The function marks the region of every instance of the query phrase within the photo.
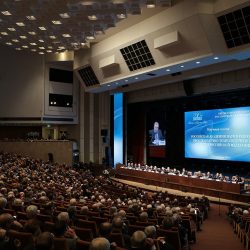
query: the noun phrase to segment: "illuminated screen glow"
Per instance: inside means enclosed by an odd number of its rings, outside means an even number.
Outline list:
[[[239,161],[250,162],[250,107],[239,107],[235,108],[217,109],[185,112],[185,157],[188,158],[211,159],[216,160]]]
[[[123,163],[123,94],[121,93],[116,93],[118,94],[114,94],[114,165],[115,167],[117,163]]]

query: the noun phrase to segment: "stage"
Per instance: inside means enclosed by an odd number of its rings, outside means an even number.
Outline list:
[[[247,203],[250,201],[250,196],[248,195],[241,194],[241,190],[244,185],[242,184],[230,183],[226,182],[188,177],[155,173],[130,169],[125,168],[118,165],[116,171],[116,178],[142,184],[146,187],[153,186],[161,188],[165,188],[179,191],[185,194],[185,197],[188,193],[204,195],[214,197],[218,200],[219,199],[227,199],[225,200]]]

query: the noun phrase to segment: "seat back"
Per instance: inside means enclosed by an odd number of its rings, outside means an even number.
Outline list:
[[[95,216],[99,217],[100,215],[100,213],[96,211],[89,211],[88,214],[90,217]]]
[[[128,225],[129,236],[130,235],[131,237],[134,232],[139,230],[144,231],[145,227],[144,226],[132,225]]]
[[[93,237],[92,229],[88,228],[73,227],[73,230],[74,228],[76,234],[81,240],[86,241],[90,241],[94,238]]]
[[[181,245],[179,233],[178,231],[166,230],[162,229],[158,229],[157,234],[159,235],[157,236],[165,237],[166,241],[170,244],[172,245],[175,250],[181,250]]]
[[[53,221],[51,216],[42,214],[38,214],[37,219],[41,221],[42,222],[48,221],[51,222]]]
[[[23,219],[23,220],[27,220],[28,219],[26,213],[24,212],[17,212],[17,216],[18,220]]]
[[[55,236],[54,241],[54,250],[70,250],[68,246],[68,244],[66,238],[56,238]]]
[[[43,228],[45,232],[46,231],[53,233],[55,228],[55,223],[47,221],[46,220],[43,224]]]
[[[89,250],[90,242],[81,240],[77,240],[76,245],[76,250]]]
[[[97,235],[97,228],[96,223],[95,221],[79,220],[78,220],[76,224],[77,227],[83,228],[87,228],[91,229],[94,237],[98,236]]]
[[[190,218],[182,218],[182,225],[187,229],[188,235],[188,240],[190,241],[194,241],[195,243],[196,239],[196,227],[191,225],[191,223]]]
[[[147,227],[148,226],[152,226],[157,225],[155,223],[151,222],[145,222],[137,221],[136,220],[135,225]]]
[[[14,230],[10,230],[7,232],[7,236],[8,236],[10,240],[10,244],[15,248],[13,249],[21,249],[19,250],[26,248],[24,247],[32,246],[34,244],[32,235],[31,233],[19,232]]]
[[[15,215],[16,211],[12,209],[9,209],[5,208],[4,210],[3,208],[3,213],[8,213],[12,215],[12,216]]]
[[[115,242],[117,246],[122,247],[126,246],[125,245],[124,240],[122,233],[111,233],[109,237],[110,243]]]
[[[138,217],[134,216],[126,215],[126,217],[129,222],[130,225],[131,223],[133,226],[138,219]]]
[[[93,216],[88,220],[93,221],[95,221],[98,227],[99,227],[100,224],[106,222],[108,222],[108,218],[104,218],[95,216]]]

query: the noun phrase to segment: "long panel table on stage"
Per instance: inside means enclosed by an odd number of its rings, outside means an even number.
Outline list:
[[[243,184],[239,184],[235,183],[212,180],[210,180],[181,176],[164,174],[138,170],[130,169],[126,168],[121,165],[118,165],[116,171],[116,176],[123,179],[139,182],[148,185],[153,185],[162,187],[175,189],[183,191],[197,193],[223,198],[235,200],[248,202],[249,196],[240,195],[241,189],[243,188]]]

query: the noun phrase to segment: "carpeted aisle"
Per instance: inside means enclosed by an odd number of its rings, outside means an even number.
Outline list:
[[[226,214],[227,210],[227,206],[220,206],[220,216],[219,213],[219,205],[215,204],[211,204],[211,209],[209,212],[208,218],[202,225],[202,231],[196,233],[197,239],[196,244],[191,245],[191,250],[244,250],[243,244],[240,241],[236,234],[234,234],[233,229],[228,220]]]

